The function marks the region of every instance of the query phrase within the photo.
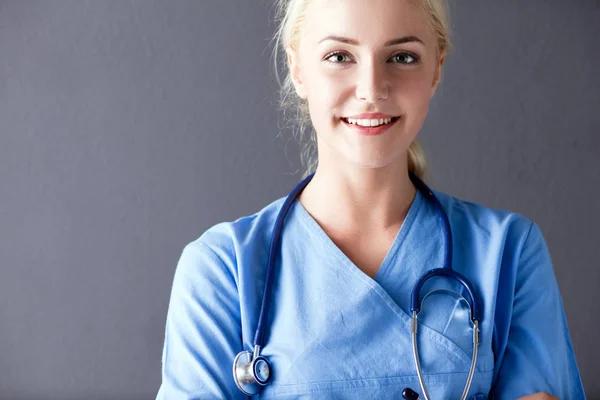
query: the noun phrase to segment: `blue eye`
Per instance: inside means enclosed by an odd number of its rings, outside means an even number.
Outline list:
[[[392,63],[403,64],[408,65],[418,63],[419,59],[415,54],[407,52],[402,52],[395,55],[390,59]],[[351,61],[351,59],[346,53],[340,52],[335,52],[327,55],[324,59],[326,61],[335,64],[342,64]]]
[[[418,62],[418,57],[411,53],[403,52],[395,55],[390,59],[395,63],[406,64],[414,64]]]
[[[349,61],[349,57],[347,54],[339,52],[335,52],[330,54],[325,57],[325,60],[332,63],[343,63],[347,62],[348,59]]]

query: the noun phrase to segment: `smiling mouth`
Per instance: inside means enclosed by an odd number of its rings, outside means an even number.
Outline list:
[[[397,121],[400,117],[390,117],[392,118],[374,119],[359,119],[345,118],[341,118],[341,120],[349,124],[364,127],[366,128],[383,126],[386,125],[391,124]]]

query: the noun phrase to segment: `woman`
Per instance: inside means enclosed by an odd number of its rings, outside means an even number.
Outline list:
[[[185,248],[177,266],[167,319],[163,363],[163,381],[157,398],[174,399],[248,398],[243,390],[263,398],[399,399],[408,387],[433,399],[540,398],[582,399],[584,395],[548,250],[538,226],[518,214],[493,210],[434,191],[442,212],[426,189],[416,187],[425,170],[424,157],[415,140],[437,87],[449,45],[447,16],[443,0],[281,0],[278,4],[282,18],[276,40],[287,53],[289,77],[283,87],[284,100],[296,104],[301,123],[311,122],[318,155],[318,164],[308,148],[308,173],[315,172],[297,199],[290,203],[275,257],[264,345],[255,350],[255,338],[264,292],[271,234],[285,199],[279,199],[253,215],[215,226]],[[435,278],[424,286],[420,300],[429,292],[418,320],[418,357],[412,352],[410,292],[421,275],[449,262],[455,270],[471,283],[481,306],[476,363],[471,375],[473,340],[469,309],[459,297],[467,292],[456,281]],[[236,383],[231,365],[242,350],[242,358],[264,356],[270,367],[261,361],[257,374],[269,384]],[[448,240],[440,216],[447,215],[453,242],[448,254]],[[422,380],[416,370],[416,360],[420,361]],[[468,379],[469,391],[462,396]]]

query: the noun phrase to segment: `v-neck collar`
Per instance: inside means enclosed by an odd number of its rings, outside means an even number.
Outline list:
[[[294,206],[302,223],[326,245],[341,260],[350,268],[354,268],[361,273],[367,278],[379,283],[392,267],[391,263],[396,253],[405,239],[413,224],[423,200],[422,194],[417,190],[406,216],[397,234],[373,279],[357,267],[348,257],[332,240],[298,200],[294,201]]]

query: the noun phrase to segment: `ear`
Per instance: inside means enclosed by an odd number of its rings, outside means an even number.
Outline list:
[[[294,85],[296,92],[301,99],[306,99],[306,89],[303,78],[298,55],[298,51],[291,46],[286,49],[288,64],[290,71],[290,76]]]
[[[435,69],[434,77],[431,89],[431,93],[430,98],[434,96],[436,90],[441,80],[442,68],[444,64],[446,55],[446,50],[444,50],[440,53],[439,58],[439,62],[436,66],[436,71]]]

